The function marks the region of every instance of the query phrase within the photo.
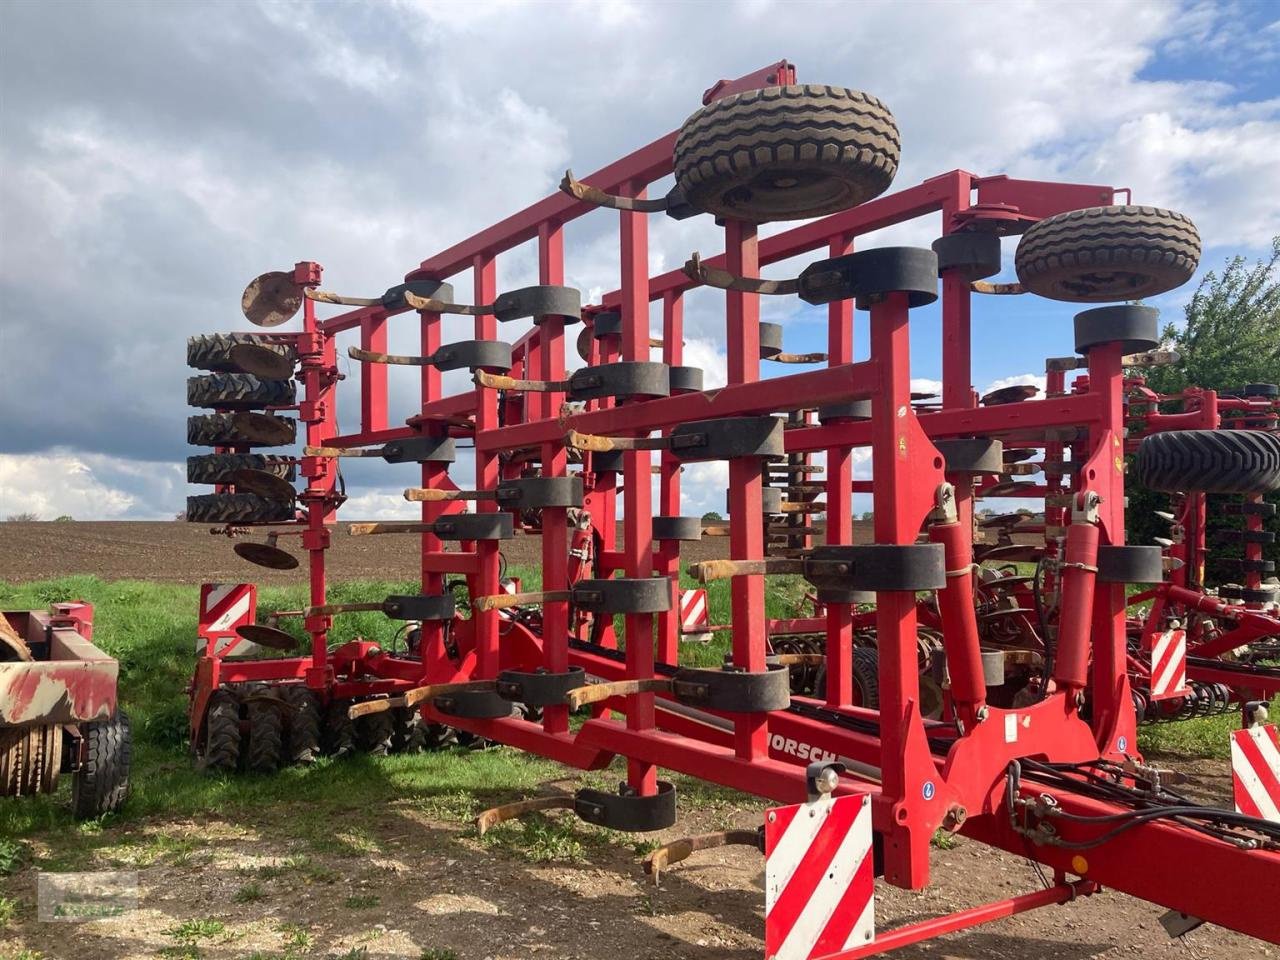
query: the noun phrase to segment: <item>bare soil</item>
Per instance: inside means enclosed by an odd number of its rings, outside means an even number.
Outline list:
[[[308,814],[303,806],[265,810],[252,823],[163,821],[120,828],[116,846],[101,846],[73,869],[138,869],[140,908],[122,917],[79,923],[38,923],[34,916],[36,871],[30,867],[3,881],[0,892],[20,902],[18,921],[0,935],[0,956],[29,947],[58,960],[138,960],[160,956],[226,958],[346,957],[481,960],[634,958],[638,960],[758,960],[762,955],[763,858],[749,847],[706,851],[666,872],[657,888],[643,875],[636,854],[621,843],[595,842],[584,862],[533,862],[517,849],[480,840],[464,822],[406,803],[373,809],[355,807],[330,826],[335,839],[353,838],[346,850],[322,852],[296,830]],[[1062,907],[1047,908],[896,952],[905,960],[1070,960],[1140,957],[1206,960],[1254,960],[1275,955],[1274,947],[1207,926],[1171,942],[1158,923],[1160,908],[1109,891]],[[879,884],[876,911],[880,930],[1038,888],[1039,882],[1027,862],[963,839],[932,854],[934,882],[918,894]],[[759,825],[761,806],[745,805],[691,812],[661,839],[714,829]],[[211,934],[193,936],[199,952],[181,952],[183,921],[216,921]],[[151,843],[181,850],[150,860]],[[256,898],[240,903],[247,884],[256,884]],[[301,930],[309,945],[289,952]]]

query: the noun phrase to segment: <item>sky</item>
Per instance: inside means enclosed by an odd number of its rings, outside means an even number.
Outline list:
[[[377,295],[428,256],[553,192],[567,166],[581,176],[678,127],[710,84],[788,58],[805,81],[873,92],[894,111],[904,142],[894,190],[958,167],[977,173],[1130,187],[1136,203],[1179,209],[1197,222],[1205,246],[1200,275],[1235,255],[1260,256],[1280,230],[1280,10],[1266,3],[981,3],[625,2],[153,3],[0,1],[0,516],[24,512],[81,519],[168,519],[184,507],[185,479],[185,401],[185,339],[191,334],[248,329],[237,304],[250,278],[306,259],[325,265],[325,287],[354,295]],[[1045,357],[1070,354],[1072,305],[1021,297],[979,299],[974,310],[974,386],[979,389],[1042,378]],[[566,228],[567,279],[592,301],[618,285],[616,217],[600,211]],[[351,499],[341,514],[352,519],[415,514],[399,495],[416,471],[375,462],[345,469]],[[701,290],[686,301],[686,362],[705,367],[708,385],[724,382],[723,294]],[[658,273],[722,248],[710,216],[680,222],[652,217],[650,268]],[[783,322],[788,352],[822,350],[826,311],[768,299],[763,318]],[[937,309],[913,312],[913,374],[924,386],[940,377]],[[685,473],[682,514],[724,509],[723,467],[699,464]],[[499,260],[499,290],[536,282],[536,251],[528,245]],[[931,242],[940,227],[931,217],[867,238],[859,246]],[[413,413],[413,373],[392,369],[392,420]],[[1154,301],[1165,320],[1178,320],[1194,282]],[[414,353],[411,324],[392,324],[391,350]],[[343,395],[357,399],[358,365],[350,365]],[[795,275],[804,262],[768,267],[768,276]],[[1013,239],[1004,241],[1005,279],[1012,279]],[[867,351],[864,316],[855,333],[860,358]],[[338,412],[345,427],[358,416],[346,401]],[[467,337],[460,320],[445,333]]]

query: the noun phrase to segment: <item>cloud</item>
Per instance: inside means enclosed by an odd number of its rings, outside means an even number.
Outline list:
[[[45,454],[0,454],[0,515],[32,513],[44,521],[67,515],[77,519],[173,519],[186,475],[177,465],[142,464],[119,458],[56,451]]]
[[[1024,373],[993,380],[989,385],[980,392],[980,396],[984,396],[990,392],[1012,386],[1023,385],[1033,385],[1039,390],[1038,396],[1042,398],[1046,387],[1046,376],[1042,374]]]
[[[1280,228],[1280,99],[1275,98],[1277,22],[1264,6],[1130,2],[1123,17],[1081,18],[1075,8],[1038,4],[968,7],[877,2],[819,7],[824,29],[777,2],[669,5],[400,2],[380,6],[242,3],[231,14],[196,4],[121,3],[9,5],[0,39],[0,80],[7,94],[0,125],[0,347],[11,362],[0,380],[6,454],[40,458],[50,487],[86,482],[77,462],[122,498],[83,501],[94,515],[168,515],[181,508],[182,489],[146,479],[176,469],[186,454],[183,340],[193,333],[244,328],[235,304],[247,279],[305,258],[326,264],[325,286],[359,296],[379,293],[429,255],[550,193],[567,165],[583,175],[668,132],[696,107],[703,88],[789,56],[805,81],[861,84],[891,105],[903,133],[900,188],[950,169],[1131,186],[1137,201],[1181,208],[1194,217],[1214,258],[1264,245]],[[566,226],[566,278],[594,298],[619,286],[617,216],[601,212]],[[705,368],[709,387],[725,381],[724,294],[698,290],[685,296],[685,362]],[[651,271],[675,270],[692,251],[718,252],[724,233],[708,216],[678,222],[657,215],[649,220]],[[766,298],[761,318],[784,324],[788,350],[821,330],[825,316],[788,298]],[[536,249],[527,243],[499,260],[500,289],[536,281]],[[859,244],[927,243],[940,229],[933,216],[861,239]],[[418,405],[414,371],[391,372],[393,423]],[[348,429],[358,418],[359,365],[345,362],[339,414]],[[347,471],[356,498],[387,487],[385,466],[360,464]],[[392,323],[392,350],[417,352],[413,324]],[[1009,369],[1034,368],[1041,361],[1009,345]],[[1018,44],[988,53],[994,33],[1021,38]],[[469,321],[450,319],[445,336],[469,336]],[[798,261],[766,267],[767,276],[795,275]],[[470,300],[470,276],[455,277],[459,299]],[[500,334],[514,340],[528,324],[512,324]],[[607,51],[586,60],[567,51]]]

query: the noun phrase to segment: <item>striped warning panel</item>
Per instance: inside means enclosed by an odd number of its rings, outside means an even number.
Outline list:
[[[707,595],[705,589],[690,589],[681,591],[679,601],[681,634],[702,634],[710,632]]]
[[[206,640],[213,640],[216,651],[220,651],[238,641],[237,646],[245,646],[236,633],[237,626],[254,623],[256,616],[256,587],[249,583],[228,584],[217,584],[207,583],[201,585],[196,651],[201,652],[204,648]]]
[[[1186,632],[1180,629],[1170,629],[1156,635],[1152,646],[1150,667],[1151,677],[1150,697],[1153,701],[1186,696],[1189,692],[1186,683]]]
[[[874,871],[870,799],[867,795],[834,797],[823,795],[809,803],[767,810],[765,823],[766,887],[765,928],[765,956],[781,960],[810,960],[871,942],[874,937]]]
[[[1231,750],[1234,800],[1236,811],[1280,824],[1280,741],[1275,724],[1256,724],[1248,728],[1232,732]]]

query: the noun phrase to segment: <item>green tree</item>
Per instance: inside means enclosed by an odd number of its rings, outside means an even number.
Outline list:
[[[702,520],[706,522],[718,522],[723,520],[721,514],[715,511],[708,511],[702,515]]]
[[[1186,306],[1183,325],[1168,324],[1163,331],[1163,345],[1178,354],[1175,363],[1145,372],[1149,387],[1162,394],[1176,394],[1188,387],[1201,387],[1225,393],[1251,383],[1276,383],[1280,376],[1280,239],[1276,237],[1268,258],[1251,263],[1239,255],[1227,261],[1220,272],[1208,271]],[[1168,527],[1153,511],[1168,509],[1169,496],[1147,490],[1132,482],[1128,486],[1127,538],[1134,543],[1151,543],[1153,537],[1168,535]],[[1226,560],[1240,555],[1240,543],[1216,538],[1215,531],[1240,526],[1239,518],[1229,518],[1213,508],[1216,497],[1210,499],[1209,561],[1206,578],[1210,585],[1241,580],[1239,570]],[[1280,551],[1274,543],[1264,549],[1264,555],[1273,561],[1280,559]],[[1267,529],[1280,531],[1276,518],[1267,521]],[[1280,502],[1280,493],[1267,497],[1270,502]]]

